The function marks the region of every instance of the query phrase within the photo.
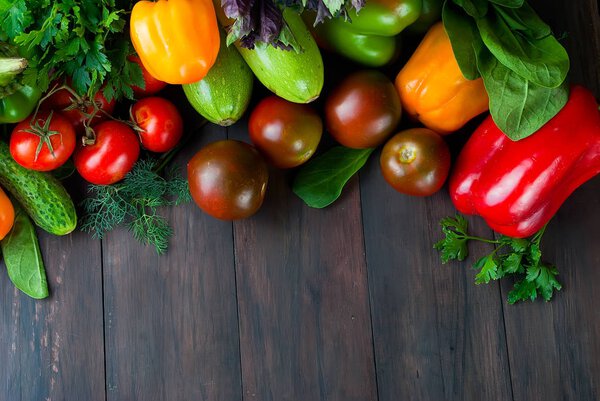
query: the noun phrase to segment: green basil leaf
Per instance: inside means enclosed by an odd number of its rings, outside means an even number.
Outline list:
[[[454,0],[454,3],[463,8],[466,13],[474,18],[481,18],[485,16],[488,10],[488,0]]]
[[[374,149],[352,149],[341,146],[337,146],[310,161],[300,170],[295,179],[293,185],[293,191],[298,196],[309,206],[315,208],[323,208],[329,205],[339,198],[345,185],[354,174],[363,167]]]
[[[489,0],[490,2],[495,4],[501,6],[509,8],[518,8],[522,7],[525,3],[524,0]]]
[[[495,10],[511,29],[531,39],[541,39],[552,34],[551,28],[544,22],[541,19],[527,3],[524,3],[522,7],[517,9],[506,8],[494,6]]]
[[[569,58],[567,52],[554,36],[550,35],[540,39],[533,39],[515,33],[502,17],[494,12],[485,17],[476,21],[482,39],[486,46],[495,57],[510,70],[537,85],[549,88],[556,88],[564,82],[569,68]]]
[[[15,286],[29,296],[36,299],[40,299],[48,297],[49,293],[47,283],[46,275],[38,241],[33,223],[21,207],[14,203],[15,211],[15,219],[13,227],[11,231],[0,243],[5,263],[9,277]]]
[[[442,15],[444,27],[450,39],[454,55],[461,71],[465,78],[472,80],[477,79],[480,75],[477,67],[476,56],[473,46],[473,42],[481,41],[475,22],[461,10],[449,1],[444,3]]]
[[[495,123],[503,132],[513,140],[520,140],[534,133],[556,115],[564,106],[568,99],[568,87],[566,83],[556,88],[546,88],[529,81],[500,63],[487,49],[483,48],[478,56],[478,63],[490,101],[490,112]]]

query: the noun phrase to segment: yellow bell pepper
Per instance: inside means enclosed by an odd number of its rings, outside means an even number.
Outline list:
[[[152,76],[159,80],[172,84],[184,84],[196,82],[204,78],[216,60],[220,45],[220,40],[214,7],[211,0],[160,0],[155,2],[143,0],[136,3],[132,11],[130,21],[130,34],[133,45],[144,66]]]
[[[474,117],[488,110],[489,106],[488,96],[481,78],[474,80],[467,80],[462,74],[453,53],[449,38],[445,31],[442,23],[438,23],[430,29],[412,56],[396,77],[395,85],[399,93],[403,108],[406,113],[422,122],[425,126],[441,134],[447,134],[457,130]]]

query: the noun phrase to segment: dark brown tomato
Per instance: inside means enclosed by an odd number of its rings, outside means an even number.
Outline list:
[[[270,96],[261,101],[252,112],[249,121],[249,130],[250,138],[253,143],[273,166],[284,169],[299,166],[308,160],[315,152],[322,136],[323,126],[321,119],[311,106],[293,103],[276,96]]]
[[[451,157],[447,144],[440,135],[430,129],[422,128],[416,128],[403,131],[392,137],[384,146],[380,158],[380,165],[384,178],[393,188],[402,193],[415,196],[429,196],[441,189],[448,176],[451,162]]]
[[[222,140],[208,145],[197,152],[189,162],[187,167],[189,187],[193,198],[198,206],[209,215],[222,220],[235,220],[249,217],[258,211],[264,200],[268,179],[268,169],[264,160],[256,149],[250,145],[236,140]]]
[[[401,117],[401,105],[399,97],[393,83],[382,73],[372,70],[367,70],[355,73],[346,78],[332,93],[326,101],[326,126],[331,135],[342,145],[353,148],[368,148],[375,147],[383,143],[388,136],[396,129]]]

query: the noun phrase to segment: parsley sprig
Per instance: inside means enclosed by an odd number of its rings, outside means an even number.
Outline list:
[[[168,159],[162,162],[156,159],[139,160],[124,180],[114,185],[90,185],[88,190],[93,195],[82,202],[84,214],[82,218],[81,230],[90,233],[96,238],[103,238],[105,234],[122,224],[126,225],[138,241],[145,244],[154,246],[158,254],[164,254],[168,247],[169,240],[174,233],[166,219],[158,213],[158,208],[163,206],[177,205],[191,201],[191,197],[186,179],[179,174],[178,169],[169,167],[163,175],[159,174]]]
[[[505,277],[511,276],[515,278],[513,289],[508,293],[508,303],[513,304],[520,301],[529,300],[533,301],[539,297],[547,301],[551,299],[554,293],[562,288],[557,279],[558,272],[555,266],[546,263],[541,260],[542,254],[540,248],[541,239],[545,231],[545,227],[531,237],[526,239],[514,238],[502,235],[495,239],[489,239],[468,235],[468,221],[461,215],[444,218],[440,223],[445,237],[433,246],[439,251],[442,263],[446,263],[452,260],[464,261],[468,255],[468,241],[479,241],[495,245],[495,249],[489,254],[479,259],[472,267],[478,271],[475,280],[476,284],[486,284],[493,280],[498,280]]]
[[[143,77],[139,65],[126,59],[133,51],[126,27],[126,23],[132,4],[131,0],[16,0],[12,1],[0,0],[0,38],[7,38],[21,49],[23,56],[27,58],[29,68],[24,72],[23,83],[45,91],[54,79],[65,77],[72,77],[73,87],[77,93],[91,97],[105,84],[104,94],[109,101],[114,98],[133,97],[132,86],[144,86]]]

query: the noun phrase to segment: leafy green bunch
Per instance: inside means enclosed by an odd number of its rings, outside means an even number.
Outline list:
[[[524,0],[446,0],[443,9],[443,23],[451,41],[454,53],[463,75],[468,79],[482,78],[490,99],[490,112],[497,126],[513,140],[519,140],[533,134],[560,111],[568,100],[569,90],[565,81],[570,65],[568,54],[549,28]]]
[[[542,262],[541,257],[540,242],[543,235],[544,228],[528,239],[514,238],[501,235],[495,240],[475,237],[468,234],[468,224],[464,216],[458,215],[454,217],[447,217],[440,222],[445,237],[433,246],[440,251],[442,263],[446,263],[452,260],[464,260],[468,255],[468,241],[479,241],[495,245],[494,251],[478,260],[472,267],[478,271],[476,278],[476,284],[486,284],[493,280],[498,280],[505,277],[511,276],[515,278],[514,288],[508,293],[508,303],[513,304],[519,301],[534,300],[540,296],[547,301],[551,299],[555,290],[563,288],[556,278],[558,274],[556,267]]]
[[[93,195],[83,201],[82,206],[84,214],[81,220],[81,230],[90,233],[97,238],[102,238],[108,232],[122,224],[126,224],[137,240],[145,244],[154,246],[158,254],[164,254],[168,247],[168,243],[173,231],[168,222],[164,217],[158,214],[158,208],[162,206],[178,205],[190,201],[191,197],[187,180],[178,173],[177,169],[171,168],[167,170],[163,177],[157,172],[161,170],[160,161],[155,159],[145,159],[137,162],[132,170],[123,181],[113,185],[90,185],[89,190]]]
[[[29,67],[25,72],[23,83],[38,88],[43,91],[47,90],[51,82],[57,78],[70,77],[72,81],[72,87],[81,95],[86,94],[91,97],[105,84],[104,94],[109,101],[114,98],[133,97],[132,86],[143,86],[144,82],[140,67],[126,58],[134,52],[126,29],[127,16],[132,5],[131,0],[0,0],[0,38],[8,39],[20,48],[22,55],[28,59]]]

